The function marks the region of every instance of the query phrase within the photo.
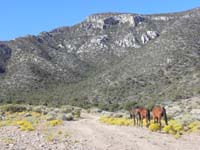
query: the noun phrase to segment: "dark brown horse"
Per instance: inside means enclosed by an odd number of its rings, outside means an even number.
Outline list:
[[[141,126],[143,125],[143,119],[146,119],[146,125],[148,126],[150,122],[150,111],[148,109],[141,107],[135,107],[137,108],[132,108],[131,112],[133,113],[131,113],[133,120],[134,118],[134,125]]]
[[[163,107],[159,106],[155,106],[152,111],[152,115],[154,122],[159,123],[160,124],[160,128],[161,126],[161,118],[164,117],[165,123],[167,125],[168,125],[168,121],[166,111],[167,110]]]
[[[139,126],[141,126],[141,116],[138,110],[140,108],[132,108],[130,111],[130,118],[132,118],[134,122],[134,125]]]

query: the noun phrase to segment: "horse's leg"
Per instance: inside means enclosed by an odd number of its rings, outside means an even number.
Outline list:
[[[139,115],[137,115],[138,125],[140,128],[141,126],[141,119]]]
[[[138,127],[139,126],[138,122],[138,118],[136,116],[136,126]]]
[[[143,125],[143,120],[147,118],[143,116],[141,122],[142,120],[142,127]]]
[[[143,127],[143,116],[140,120],[141,127]]]
[[[153,116],[154,123],[156,123],[156,121],[157,117]]]
[[[156,123],[159,123],[159,120],[157,116],[156,119]]]
[[[133,116],[134,127],[136,124],[135,116]]]
[[[161,117],[158,117],[158,121],[160,126],[160,132],[162,127],[161,122]]]
[[[149,123],[147,116],[146,119],[146,127],[148,127]]]
[[[140,121],[139,117],[138,119],[137,117],[138,123],[139,128],[141,126]]]
[[[135,116],[134,120],[134,124],[137,128],[137,118]]]

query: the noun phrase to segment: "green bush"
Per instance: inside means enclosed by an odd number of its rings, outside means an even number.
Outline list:
[[[61,108],[61,112],[64,113],[71,113],[72,112],[74,108],[71,106],[62,106]]]
[[[128,111],[133,107],[137,105],[137,103],[133,101],[126,101],[123,105],[123,109],[128,110]]]
[[[116,103],[112,103],[114,104],[110,104],[108,109],[110,110],[108,111],[114,112],[118,110],[119,110],[120,105]]]
[[[33,109],[31,109],[35,112],[40,113],[46,115],[48,112],[48,110],[46,106],[42,106],[41,105],[33,107]]]
[[[73,120],[74,118],[72,113],[68,113],[67,115],[66,113],[66,120],[69,121]]]
[[[26,111],[27,109],[25,106],[16,104],[9,104],[7,105],[1,106],[0,109],[5,112],[9,112],[13,113],[18,112]]]
[[[101,101],[98,105],[98,108],[102,110],[108,111],[109,109],[108,105],[102,102]]]
[[[73,116],[76,118],[80,118],[81,114],[81,109],[75,109],[73,113]]]

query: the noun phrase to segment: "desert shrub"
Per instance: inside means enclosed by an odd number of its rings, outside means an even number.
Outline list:
[[[156,102],[154,101],[148,101],[148,103],[146,103],[145,107],[150,110],[154,109],[153,108],[156,104]]]
[[[47,121],[55,120],[57,116],[55,112],[51,111],[53,112],[50,112],[45,116]]]
[[[16,104],[8,104],[10,105],[5,105],[0,107],[1,110],[5,112],[11,112],[12,113],[26,111],[27,110],[25,106]]]
[[[189,132],[193,132],[200,131],[200,121],[195,121],[193,122],[188,125],[189,131]]]
[[[52,133],[48,133],[45,137],[46,141],[49,142],[53,141],[55,138],[55,137]]]
[[[123,114],[121,113],[114,113],[111,115],[115,118],[122,118],[123,116]]]
[[[159,130],[160,130],[160,124],[156,123],[151,123],[149,126],[149,130],[155,132]]]
[[[177,133],[173,136],[177,139],[181,137],[181,134],[179,133]]]
[[[112,103],[114,104],[109,104],[108,110],[111,112],[115,112],[115,111],[119,110],[120,105],[117,103]]]
[[[35,112],[30,112],[31,116],[36,117],[40,117],[41,115],[41,113]]]
[[[72,112],[74,108],[71,106],[62,106],[61,108],[61,112],[64,113],[71,113]]]
[[[195,121],[195,119],[191,113],[186,113],[178,117],[176,117],[176,119],[177,121],[184,125],[187,125],[194,121]]]
[[[81,114],[81,109],[75,109],[73,112],[73,116],[76,118],[80,118]]]
[[[163,131],[166,133],[171,133],[169,132],[173,129],[171,125],[167,125],[163,127]]]
[[[9,137],[4,137],[0,140],[4,142],[2,143],[11,144],[15,143],[15,140],[13,138]]]
[[[182,124],[181,124],[175,120],[169,120],[169,125],[171,125],[171,129],[173,133],[173,130],[175,134],[183,132],[183,128],[184,129]]]
[[[32,123],[26,120],[19,120],[21,121],[17,121],[16,124],[20,126],[20,130],[25,131],[31,131],[35,130],[35,129],[32,124]]]
[[[13,125],[13,121],[11,120],[4,120],[0,121],[0,127]]]
[[[103,111],[99,108],[90,108],[89,111],[91,113],[101,113]]]
[[[72,113],[68,113],[67,115],[66,113],[66,119],[67,121],[71,121],[75,118],[74,117]]]
[[[74,117],[73,117],[72,113],[68,113],[68,114],[61,113],[60,115],[59,113],[57,118],[60,120],[66,121],[70,121],[73,120]]]
[[[102,102],[101,101],[98,105],[98,108],[102,110],[108,111],[109,109],[109,108],[108,104],[106,104]]]
[[[128,111],[133,107],[137,105],[137,103],[133,101],[126,101],[123,105],[123,109],[125,110],[129,110]]]
[[[127,126],[133,125],[133,120],[129,119],[121,118],[107,117],[102,116],[102,117],[99,118],[99,121],[110,125],[114,125]]]
[[[56,133],[60,135],[63,134],[62,131],[61,132],[60,130]]]
[[[47,108],[44,106],[37,106],[33,107],[32,111],[42,114],[46,115],[48,112]]]
[[[52,126],[61,125],[63,123],[62,120],[56,120],[58,119],[49,121],[49,125]]]
[[[54,110],[53,110],[56,114],[61,112],[62,111],[58,108],[54,108]]]

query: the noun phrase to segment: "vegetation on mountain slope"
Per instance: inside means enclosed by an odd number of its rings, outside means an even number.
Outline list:
[[[49,32],[43,32],[37,36],[28,36],[5,42],[0,42],[0,103],[16,103],[39,104],[52,106],[57,106],[67,104],[76,105],[82,107],[87,107],[96,106],[108,110],[120,109],[129,103],[143,105],[150,107],[156,102],[165,101],[173,101],[188,98],[200,94],[200,48],[199,37],[200,9],[196,9],[188,11],[172,14],[146,15],[110,13],[104,14],[97,14],[90,16],[84,21],[74,26],[59,28]]]

